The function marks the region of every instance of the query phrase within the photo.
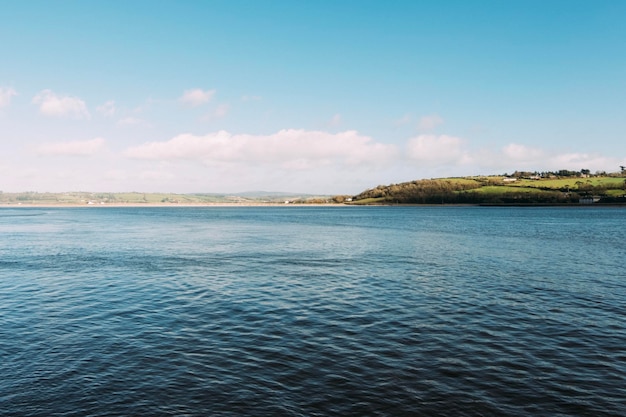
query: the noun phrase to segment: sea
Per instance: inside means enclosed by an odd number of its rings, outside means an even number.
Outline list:
[[[626,416],[626,208],[612,207],[156,207],[0,208],[0,416],[595,416]]]

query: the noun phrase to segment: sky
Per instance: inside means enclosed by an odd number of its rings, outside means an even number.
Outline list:
[[[626,159],[626,0],[490,0],[390,1],[349,0],[63,1],[0,1],[0,190],[5,192],[40,191],[223,193],[274,191],[320,194],[355,194],[378,185],[431,178],[567,169],[616,172]]]

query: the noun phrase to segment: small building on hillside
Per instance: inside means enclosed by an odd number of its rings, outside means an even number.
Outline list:
[[[579,198],[579,203],[582,204],[592,204],[596,203],[600,201],[600,197],[596,196],[584,196]]]

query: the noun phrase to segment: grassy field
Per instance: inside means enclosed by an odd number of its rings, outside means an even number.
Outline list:
[[[480,177],[476,177],[460,178],[452,177],[454,178],[449,178],[441,179],[449,182],[452,184],[458,185],[462,185],[477,186],[482,185],[482,182],[480,181]]]
[[[539,193],[545,191],[540,189],[531,187],[516,186],[504,185],[499,186],[495,185],[493,186],[484,186],[471,190],[465,191],[472,193],[477,193],[489,195],[511,193]]]
[[[589,178],[569,178],[547,179],[534,180],[524,179],[520,179],[515,182],[509,183],[509,186],[514,187],[548,188],[553,189],[563,189],[569,187],[573,189],[578,187],[581,184],[596,187],[600,186],[610,188],[624,186],[625,182],[625,178],[617,177],[593,177]]]

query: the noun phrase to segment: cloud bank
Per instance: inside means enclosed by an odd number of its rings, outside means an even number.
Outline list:
[[[500,174],[517,170],[539,170],[578,169],[604,170],[612,166],[618,167],[621,160],[588,153],[574,153],[536,148],[511,143],[498,149],[482,148],[473,149],[469,140],[449,135],[420,135],[408,139],[402,144],[395,145],[379,142],[354,130],[335,133],[297,129],[285,129],[269,135],[235,134],[225,131],[219,131],[203,135],[181,134],[168,140],[147,142],[122,151],[125,157],[134,160],[133,164],[143,167],[144,172],[162,172],[162,177],[173,183],[186,180],[187,184],[208,182],[202,190],[242,191],[247,189],[296,190],[315,190],[326,193],[355,192],[382,183],[399,182],[423,178],[491,174]],[[155,176],[140,174],[146,180]]]
[[[216,162],[222,162],[252,164],[273,164],[294,169],[306,169],[338,163],[349,165],[368,164],[377,165],[389,163],[397,153],[396,146],[374,142],[370,137],[361,135],[355,131],[350,131],[334,134],[328,132],[288,129],[269,135],[232,134],[225,131],[221,131],[201,136],[190,134],[183,134],[163,142],[148,142],[126,150],[125,156],[136,159],[169,160],[177,160],[181,159],[209,164]]]
[[[232,192],[258,190],[337,194],[356,193],[377,185],[427,178],[505,173],[516,170],[547,171],[562,169],[578,170],[582,169],[615,171],[626,163],[626,159],[589,152],[572,152],[566,149],[551,149],[512,143],[499,147],[481,146],[470,139],[446,134],[420,134],[392,144],[380,141],[354,130],[335,133],[320,130],[286,129],[267,134],[242,134],[223,130],[200,134],[184,133],[160,140],[137,142],[136,133],[128,129],[119,134],[127,137],[123,139],[116,137],[110,142],[100,137],[88,140],[51,142],[24,148],[27,152],[21,162],[0,157],[0,166],[4,166],[14,184],[4,186],[27,190],[34,179],[27,169],[35,170],[38,180],[48,188],[62,191],[88,189],[113,191]],[[130,126],[141,120],[123,119],[122,125]],[[71,173],[81,171],[80,179]],[[59,163],[59,157],[71,158]],[[156,128],[149,134],[160,134]]]

